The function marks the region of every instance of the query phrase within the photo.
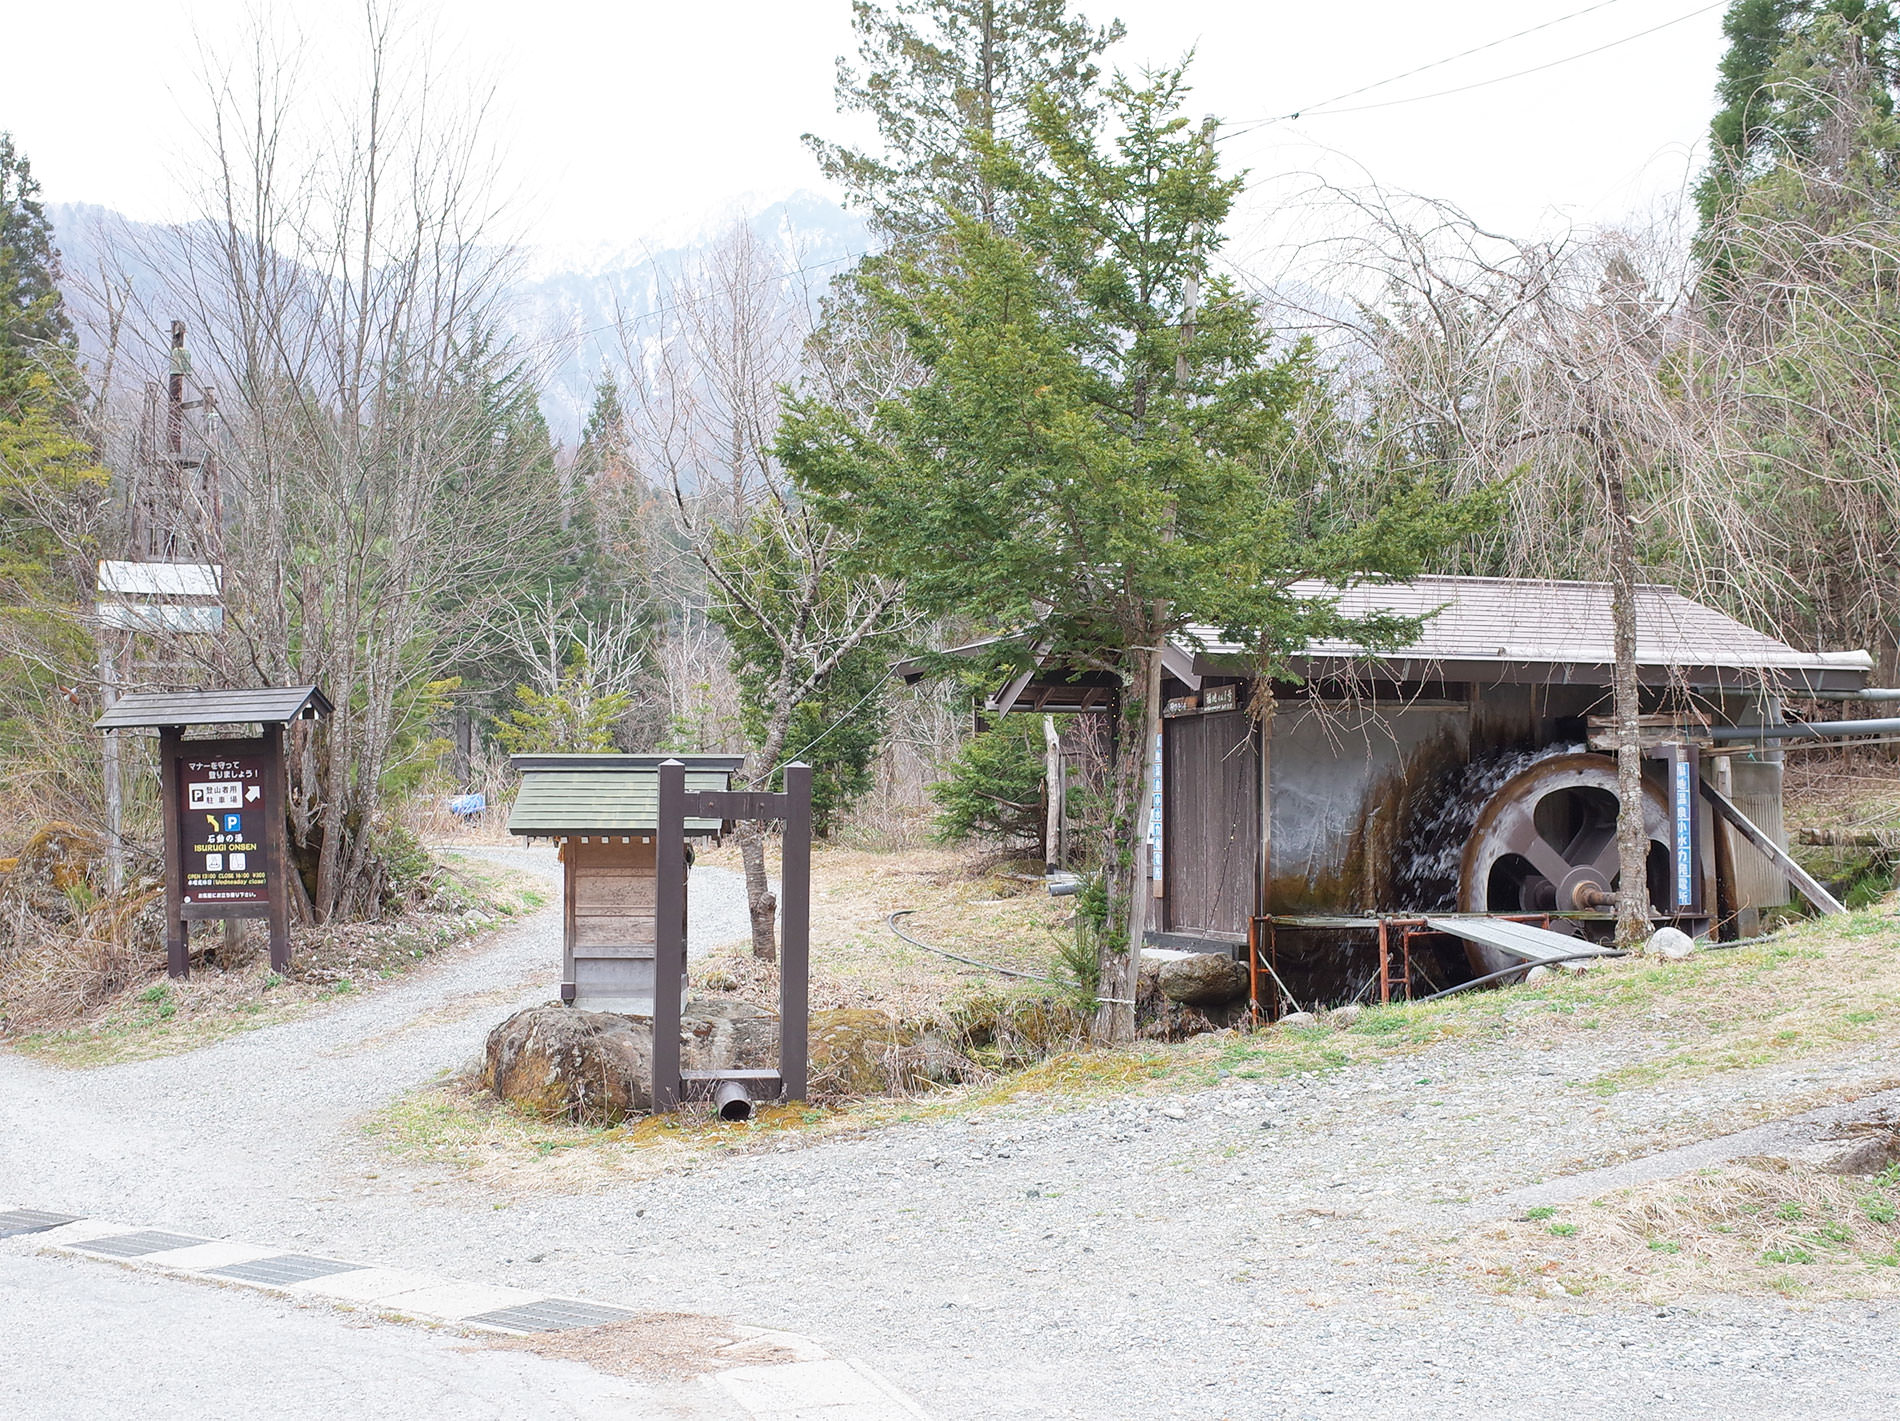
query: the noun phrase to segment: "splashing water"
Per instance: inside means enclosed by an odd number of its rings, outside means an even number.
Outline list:
[[[1417,815],[1394,851],[1399,863],[1392,880],[1401,907],[1407,911],[1442,912],[1457,908],[1458,880],[1465,847],[1484,807],[1503,784],[1532,765],[1557,756],[1582,752],[1586,747],[1579,743],[1564,743],[1531,750],[1519,749],[1492,752],[1449,770],[1420,798],[1429,808]]]

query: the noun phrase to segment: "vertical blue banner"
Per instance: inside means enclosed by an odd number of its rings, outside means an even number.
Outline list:
[[[1151,864],[1151,875],[1154,896],[1159,897],[1162,893],[1164,859],[1163,842],[1164,815],[1163,804],[1163,756],[1164,744],[1162,735],[1158,732],[1155,738],[1153,774],[1152,778],[1149,835]]]
[[[1696,887],[1694,867],[1695,809],[1695,767],[1686,747],[1674,747],[1670,757],[1672,800],[1674,885],[1674,902],[1677,909],[1693,909],[1696,903]]]

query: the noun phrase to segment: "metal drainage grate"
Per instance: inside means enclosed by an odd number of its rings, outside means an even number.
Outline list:
[[[143,1231],[91,1239],[71,1244],[76,1249],[108,1256],[130,1258],[203,1244],[210,1241],[200,1237],[180,1235],[157,1231]]]
[[[287,1285],[352,1271],[358,1271],[366,1266],[313,1257],[286,1254],[204,1270],[207,1275],[266,1285]]]
[[[0,1238],[46,1231],[77,1221],[77,1216],[69,1216],[41,1211],[22,1209],[20,1210],[0,1211]]]
[[[573,1300],[547,1299],[530,1303],[508,1307],[461,1319],[463,1322],[521,1331],[549,1331],[596,1326],[629,1320],[639,1315],[630,1309]]]

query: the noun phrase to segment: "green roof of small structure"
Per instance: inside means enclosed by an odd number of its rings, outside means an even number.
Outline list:
[[[678,758],[688,766],[684,781],[688,792],[728,790],[731,772],[742,762],[736,756],[543,755],[514,757],[524,776],[507,824],[509,833],[527,838],[655,832],[658,819],[658,763],[664,758]],[[716,819],[687,818],[684,829],[690,834],[717,834],[723,825]]]

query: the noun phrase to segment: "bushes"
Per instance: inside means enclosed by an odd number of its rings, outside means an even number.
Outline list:
[[[1007,847],[1040,840],[1043,831],[1044,801],[1043,733],[1037,717],[1005,716],[1002,724],[970,738],[950,763],[947,776],[929,790],[937,806],[937,837],[943,842],[987,841]]]

